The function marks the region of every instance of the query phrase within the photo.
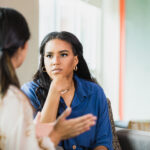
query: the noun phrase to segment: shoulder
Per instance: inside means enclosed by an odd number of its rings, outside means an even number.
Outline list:
[[[21,89],[24,91],[24,90],[35,89],[39,87],[39,85],[33,81],[29,81],[31,82],[28,82],[22,85]]]
[[[21,102],[28,101],[27,97],[23,94],[21,90],[16,87],[12,85],[10,85],[7,92],[5,97],[3,98],[6,99],[10,99],[11,97],[12,101],[16,101]]]
[[[37,88],[39,87],[38,84],[37,84],[33,81],[29,82],[28,82],[24,84],[21,88],[21,89],[24,93],[29,99],[33,99],[30,97],[34,97],[37,95],[35,93]]]
[[[9,115],[11,114],[22,112],[22,110],[32,109],[30,108],[30,104],[28,98],[16,87],[12,85],[10,85],[6,94],[3,100],[4,104],[3,106],[9,110]]]
[[[33,81],[29,82],[28,82],[24,84],[21,88],[21,89],[23,92],[29,99],[34,108],[37,109],[40,107],[40,102],[37,96],[36,90],[39,88],[39,85]]]

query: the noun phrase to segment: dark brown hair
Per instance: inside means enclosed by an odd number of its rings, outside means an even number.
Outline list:
[[[46,43],[54,39],[59,39],[64,41],[68,43],[72,46],[73,54],[78,57],[79,62],[77,66],[78,67],[77,71],[74,72],[77,76],[84,79],[92,82],[96,82],[97,83],[96,79],[93,78],[90,72],[87,64],[83,56],[83,47],[79,40],[78,39],[75,35],[69,32],[63,31],[61,32],[52,32],[47,35],[46,35],[41,44],[40,49],[40,64],[38,70],[35,74],[33,78],[35,83],[36,83],[40,86],[39,87],[36,91],[36,94],[41,104],[41,106],[43,106],[47,96],[49,87],[50,87],[51,81],[51,80],[47,73],[45,72],[43,72],[44,62],[44,51]]]
[[[10,85],[14,85],[19,88],[20,87],[18,79],[14,68],[11,62],[11,60],[12,56],[16,53],[19,47],[24,47],[25,42],[29,39],[30,35],[29,29],[26,21],[22,14],[21,14],[15,10],[10,8],[4,8],[0,7],[0,93],[3,97],[5,95],[9,86]]]

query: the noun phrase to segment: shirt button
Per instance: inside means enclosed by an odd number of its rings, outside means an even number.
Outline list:
[[[76,145],[74,145],[72,146],[73,150],[77,149],[76,148]]]

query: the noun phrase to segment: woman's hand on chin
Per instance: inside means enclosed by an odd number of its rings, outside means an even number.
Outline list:
[[[69,79],[68,78],[63,76],[64,75],[59,75],[55,76],[56,77],[52,80],[51,84],[50,89],[51,92],[56,92],[60,94],[60,95],[64,94],[69,91],[70,85],[71,84]]]

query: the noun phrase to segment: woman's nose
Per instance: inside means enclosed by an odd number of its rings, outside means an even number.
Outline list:
[[[53,59],[52,63],[53,61],[53,65],[57,65],[60,64],[60,60],[59,56],[54,56]]]

